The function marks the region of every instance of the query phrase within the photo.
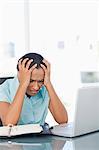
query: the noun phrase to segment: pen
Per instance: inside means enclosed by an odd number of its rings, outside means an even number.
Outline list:
[[[11,131],[11,130],[13,126],[12,124],[8,124],[9,129],[8,132],[8,137],[12,136],[10,135]]]

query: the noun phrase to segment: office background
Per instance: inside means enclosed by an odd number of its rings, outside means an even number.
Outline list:
[[[99,71],[99,8],[99,0],[4,0],[0,2],[0,77],[5,77],[12,76],[16,75],[16,64],[19,57],[26,53],[31,52],[36,52],[41,53],[44,57],[50,61],[51,65],[51,78],[57,93],[62,100],[65,106],[70,114],[71,120],[73,112],[70,112],[74,106],[75,100],[75,95],[77,88],[83,84],[81,80],[81,72],[91,72],[90,77],[92,81],[94,76],[92,74],[94,71],[97,79],[99,75],[95,73]],[[52,123],[55,124],[50,115],[50,120],[48,116],[47,120]]]

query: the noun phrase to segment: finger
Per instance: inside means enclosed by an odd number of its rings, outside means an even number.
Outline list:
[[[28,70],[33,71],[37,66],[37,64],[35,64]]]
[[[50,70],[50,64],[45,58],[43,61],[46,65],[47,66],[47,70]]]
[[[21,70],[21,63],[22,59],[21,58],[18,62],[18,69]]]
[[[47,65],[50,63],[45,59],[43,59],[43,62]]]
[[[25,65],[29,58],[25,58],[22,62],[21,64],[23,69],[25,68]]]
[[[26,69],[29,69],[30,64],[33,62],[33,59],[31,59],[27,62],[26,67]]]
[[[41,64],[39,65],[44,69],[45,72],[47,69],[43,64]]]

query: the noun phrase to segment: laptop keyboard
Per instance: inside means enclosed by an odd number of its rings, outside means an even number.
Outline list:
[[[56,126],[52,129],[53,131],[51,132],[56,133],[66,133],[67,134],[72,132],[73,128],[73,122],[71,122],[67,124],[61,124]]]

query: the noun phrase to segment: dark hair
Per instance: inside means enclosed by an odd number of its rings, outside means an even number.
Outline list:
[[[21,63],[24,59],[29,58],[29,60],[28,59],[25,65],[25,67],[27,63],[30,59],[33,59],[33,63],[32,61],[29,67],[29,69],[35,64],[37,64],[37,68],[36,66],[37,69],[41,67],[40,63],[41,64],[42,64],[47,68],[46,64],[43,62],[43,58],[44,59],[40,54],[36,53],[28,53],[26,54],[19,59],[18,61],[18,63],[20,59],[22,59]],[[19,72],[19,68],[17,63],[17,69]]]

